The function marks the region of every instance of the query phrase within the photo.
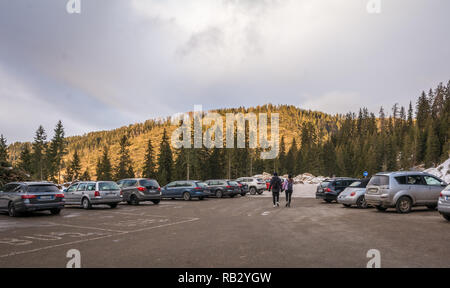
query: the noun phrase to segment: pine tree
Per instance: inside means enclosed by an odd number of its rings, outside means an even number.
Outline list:
[[[0,165],[2,164],[6,165],[6,164],[8,161],[8,149],[7,142],[6,138],[2,135],[0,135]]]
[[[54,130],[54,136],[51,141],[49,145],[47,155],[48,175],[54,182],[56,178],[58,178],[57,182],[60,183],[60,174],[63,158],[66,153],[67,153],[66,149],[66,145],[64,128],[61,121],[59,121],[56,126]]]
[[[30,148],[28,144],[26,144],[20,154],[19,159],[18,167],[24,171],[29,174],[31,174],[32,168],[32,156]]]
[[[432,119],[430,118],[429,117],[428,123],[427,136],[426,140],[426,144],[425,163],[426,167],[433,167],[437,165],[439,160],[440,150],[440,146],[439,139],[435,131]]]
[[[82,175],[81,174],[80,180],[83,181],[91,181],[91,177],[88,169],[86,169]]]
[[[154,153],[152,144],[150,138],[148,141],[144,162],[142,176],[142,177],[147,178],[156,179],[156,164],[154,160]]]
[[[113,179],[112,178],[112,166],[109,157],[109,151],[107,147],[105,147],[102,155],[100,159],[98,159],[96,172],[97,174],[97,181],[101,181],[101,180],[105,181]]]
[[[75,151],[73,155],[73,156],[72,160],[67,168],[66,175],[68,181],[71,182],[77,180],[81,180],[80,177],[81,170],[80,159],[77,151]]]
[[[33,169],[32,173],[35,178],[39,178],[42,182],[46,177],[45,153],[47,146],[46,140],[47,136],[43,127],[44,126],[39,126],[35,134],[33,145],[32,161],[33,165]]]
[[[134,176],[134,172],[132,166],[132,162],[130,157],[128,148],[130,144],[126,135],[123,135],[120,141],[119,160],[119,162],[115,169],[116,173],[114,176],[115,180],[117,181],[121,179],[128,178],[133,178]]]
[[[165,185],[173,180],[173,158],[171,149],[166,129],[164,129],[162,140],[160,146],[160,152],[158,156],[158,181],[161,185]]]

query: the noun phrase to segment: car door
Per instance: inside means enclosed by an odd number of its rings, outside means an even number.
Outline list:
[[[425,201],[430,204],[437,204],[438,201],[440,196],[440,193],[445,187],[442,186],[442,181],[436,177],[425,175],[423,178],[428,188],[428,192],[424,200]]]
[[[175,193],[177,182],[172,182],[168,184],[167,184],[163,190],[163,196],[166,197],[170,198],[175,197]]]
[[[406,176],[407,182],[408,187],[409,185],[409,192],[412,197],[413,197],[417,204],[422,204],[426,203],[426,199],[428,198],[429,190],[424,179],[423,179],[422,175],[408,175]]]
[[[79,183],[71,185],[64,193],[65,197],[65,202],[68,203],[74,203],[74,193],[75,193],[78,186],[78,184]]]
[[[80,183],[77,188],[75,192],[73,193],[74,199],[73,197],[75,203],[81,203],[82,197],[86,192],[87,194],[87,183]]]

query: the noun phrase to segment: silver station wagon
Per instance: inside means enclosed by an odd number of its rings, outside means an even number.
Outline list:
[[[438,204],[438,210],[443,217],[447,220],[450,221],[450,185],[449,185],[441,192]]]
[[[430,174],[422,172],[387,172],[383,173],[379,173],[372,177],[366,188],[365,198],[368,205],[374,206],[380,211],[384,211],[389,208],[396,208],[398,213],[409,213],[413,206],[426,206],[430,209],[436,209],[441,192],[447,185],[444,181]]]
[[[98,182],[81,182],[73,184],[69,188],[64,191],[65,197],[65,204],[74,205],[81,205],[85,209],[90,209],[93,205],[97,205],[104,204],[108,205],[112,208],[116,208],[118,204],[122,201],[122,193],[120,188],[115,182],[111,181],[100,181]]]

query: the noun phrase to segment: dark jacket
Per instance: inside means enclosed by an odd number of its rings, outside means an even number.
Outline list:
[[[281,180],[278,176],[273,176],[270,182],[269,189],[269,190],[273,190],[271,191],[276,193],[280,191],[282,187],[282,183]]]

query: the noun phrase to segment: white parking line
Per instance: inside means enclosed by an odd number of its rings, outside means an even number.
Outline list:
[[[163,224],[156,226],[144,228],[132,231],[122,232],[115,234],[106,235],[94,238],[75,241],[58,244],[29,250],[15,252],[7,253],[9,254],[0,255],[0,258],[4,258],[12,256],[20,255],[25,254],[46,250],[63,246],[76,244],[103,239],[111,237],[116,236],[124,235],[159,228],[181,224],[185,223],[192,222],[199,220],[201,218],[191,218],[191,219],[175,222],[173,223]],[[97,228],[89,227],[84,227],[71,225],[61,224],[61,226],[66,226],[70,227],[71,226],[75,228],[81,228],[94,229],[103,230],[107,231],[108,229]],[[111,230],[111,232],[119,232],[117,231]],[[55,225],[60,225],[59,223]]]
[[[271,213],[268,211],[263,212],[261,215],[263,216],[267,216]]]

